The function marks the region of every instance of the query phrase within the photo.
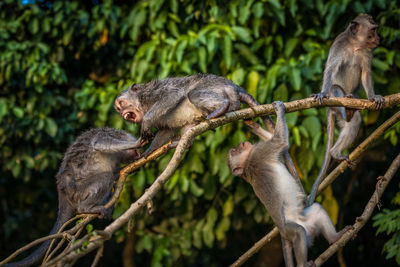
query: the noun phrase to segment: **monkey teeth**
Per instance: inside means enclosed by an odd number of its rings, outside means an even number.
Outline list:
[[[129,121],[134,119],[134,113],[132,112],[127,112],[127,113],[123,115],[124,120],[125,120]]]

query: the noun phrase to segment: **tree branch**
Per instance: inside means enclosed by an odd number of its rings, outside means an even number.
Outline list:
[[[354,238],[356,234],[357,234],[370,218],[373,212],[375,207],[379,202],[380,198],[385,190],[388,184],[398,170],[400,166],[400,153],[392,163],[387,171],[384,176],[377,177],[378,181],[375,190],[367,204],[361,216],[356,218],[356,222],[354,223],[353,228],[344,233],[338,241],[334,243],[314,261],[317,267],[320,266],[328,259],[341,247],[345,246],[350,239]]]
[[[189,130],[182,136],[171,160],[165,169],[156,180],[137,201],[132,204],[129,209],[103,230],[111,235],[122,226],[143,207],[146,203],[152,199],[162,186],[173,174],[181,161],[184,154],[185,150],[196,136],[201,134],[208,130],[214,129],[225,124],[242,119],[249,119],[274,113],[274,109],[271,103],[228,113],[224,116],[200,123]],[[326,99],[322,104],[312,98],[308,98],[285,103],[285,110],[288,113],[310,108],[315,108],[329,106],[343,106],[355,109],[362,109],[377,110],[374,103],[368,100],[361,99],[335,98]],[[128,174],[139,168],[148,162],[157,158],[169,150],[169,144],[167,144],[152,153],[149,157],[141,159],[127,166],[121,170],[119,178],[115,186],[115,190],[112,197],[105,207],[108,208],[114,205],[118,198]],[[89,245],[84,249],[79,250],[79,253],[75,253],[72,248],[68,248],[54,259],[46,263],[47,266],[59,262],[71,262],[81,257],[91,251],[101,246],[105,240],[100,236],[90,241]],[[385,104],[383,108],[388,108],[400,104],[400,93],[391,95],[385,97]],[[81,228],[97,216],[93,215],[88,215],[81,223],[67,231],[72,231]],[[277,234],[275,228],[270,236],[264,238],[267,240]],[[78,248],[80,242],[71,247]],[[88,240],[88,234],[81,239]],[[8,259],[15,254],[12,254]]]
[[[349,158],[352,162],[356,162],[369,146],[379,138],[392,126],[397,122],[400,121],[400,111],[399,111],[381,125],[369,136],[358,146],[350,153]],[[274,237],[279,233],[276,226],[272,231],[253,245],[250,249],[231,265],[235,267],[240,266],[252,256],[256,253],[266,244]],[[318,189],[317,194],[318,195],[323,191],[341,174],[350,166],[346,161],[342,161],[332,172],[327,175],[320,185]]]

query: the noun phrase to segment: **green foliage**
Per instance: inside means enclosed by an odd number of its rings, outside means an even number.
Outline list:
[[[385,209],[380,213],[373,217],[374,222],[373,225],[374,227],[378,227],[376,234],[384,233],[392,237],[384,244],[383,251],[387,253],[386,258],[388,259],[394,257],[398,265],[400,265],[400,209],[392,210]],[[398,193],[396,198],[399,199],[400,194]]]
[[[31,210],[45,196],[56,199],[53,178],[65,149],[79,133],[90,127],[108,126],[125,129],[137,135],[140,127],[124,122],[113,109],[113,99],[132,82],[139,83],[158,78],[207,72],[225,76],[248,90],[261,103],[269,103],[275,100],[288,101],[303,98],[319,91],[325,61],[333,39],[359,11],[371,13],[380,25],[382,44],[375,52],[373,63],[374,86],[379,94],[388,94],[398,92],[400,81],[397,74],[400,66],[399,40],[400,36],[398,3],[394,1],[286,1],[236,0],[223,3],[216,1],[138,1],[129,5],[119,1],[83,1],[71,0],[47,5],[48,1],[29,1],[36,3],[24,5],[19,1],[1,1],[0,6],[0,138],[1,181],[12,193],[0,193],[9,205],[5,212],[5,220],[2,227],[8,238],[31,215]],[[233,232],[247,234],[259,226],[265,232],[265,223],[272,224],[270,219],[249,186],[241,179],[232,177],[226,164],[228,149],[247,139],[256,140],[240,121],[206,133],[196,139],[180,167],[154,201],[156,212],[152,216],[142,213],[135,218],[136,252],[142,257],[148,257],[147,266],[171,266],[179,260],[188,265],[201,261],[210,266],[213,258],[202,259],[202,253],[209,248],[223,249],[229,246],[228,238]],[[324,149],[326,111],[311,109],[287,115],[291,136],[291,152],[308,191],[322,163],[321,153]],[[114,218],[123,213],[149,186],[168,163],[171,153],[130,175],[114,213]],[[386,112],[364,113],[364,119],[371,122],[371,129],[390,115]],[[396,146],[400,130],[397,125],[384,136]],[[126,229],[119,231],[116,238],[119,243],[125,239]],[[33,236],[20,235],[21,240],[31,241]],[[386,251],[398,248],[392,242]],[[14,189],[14,182],[25,181]],[[230,262],[239,255],[231,255]]]

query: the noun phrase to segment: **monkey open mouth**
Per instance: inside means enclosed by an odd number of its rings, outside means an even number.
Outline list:
[[[134,112],[129,111],[127,112],[126,112],[120,115],[122,116],[124,120],[128,121],[132,121],[135,122],[135,120],[136,116]]]

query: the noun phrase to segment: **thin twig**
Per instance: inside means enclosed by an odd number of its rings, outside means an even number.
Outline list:
[[[252,256],[257,252],[266,244],[279,234],[279,231],[277,227],[274,227],[270,232],[261,239],[254,244],[253,247],[240,256],[234,263],[229,266],[231,267],[235,267],[240,266],[245,262]]]
[[[57,233],[59,234],[54,234],[43,237],[35,240],[21,248],[17,250],[4,260],[0,262],[0,266],[1,266],[8,262],[16,256],[25,251],[45,241],[55,238],[64,238],[70,236],[68,233]]]
[[[164,183],[169,179],[176,169],[182,158],[186,147],[196,136],[206,131],[228,123],[242,119],[248,119],[260,116],[269,115],[275,112],[271,103],[228,113],[224,116],[201,123],[195,126],[183,135],[173,156],[166,168],[149,189],[125,212],[105,229],[106,232],[113,233],[128,221],[131,217],[137,213],[144,204],[151,200],[154,196],[161,188]],[[285,103],[285,109],[287,113],[315,107],[336,106],[343,106],[355,109],[365,109],[376,110],[375,104],[371,101],[362,99],[334,98],[327,99],[321,104],[312,98],[303,99]],[[127,175],[136,169],[153,159],[150,155],[149,157],[139,162],[141,163],[136,162],[129,165],[121,171],[119,179],[116,184],[114,193],[110,201],[106,204],[106,208],[113,206],[117,200],[121,191]],[[78,258],[98,247],[105,241],[99,238],[89,244],[84,253],[80,252],[77,258],[75,253],[66,255],[61,254],[46,264],[52,263],[55,264],[57,259],[61,259],[60,255],[64,256],[61,261],[71,261]],[[385,104],[383,108],[391,107],[400,104],[400,93],[391,95],[385,97]],[[167,144],[154,159],[165,153],[168,148]],[[87,223],[97,216],[90,215],[83,220]],[[77,224],[73,229],[79,228]],[[78,225],[82,227],[83,223]]]
[[[370,218],[373,212],[388,184],[398,170],[400,166],[400,153],[394,160],[386,172],[384,176],[378,177],[378,181],[375,190],[367,204],[361,216],[357,218],[353,226],[353,228],[344,233],[338,241],[334,243],[324,252],[316,259],[314,263],[317,267],[320,266],[328,259],[341,247],[345,246],[350,239],[354,238],[356,234],[357,234]]]
[[[101,245],[98,249],[94,260],[91,266],[91,267],[95,267],[98,263],[103,254],[104,246],[105,245]]]

